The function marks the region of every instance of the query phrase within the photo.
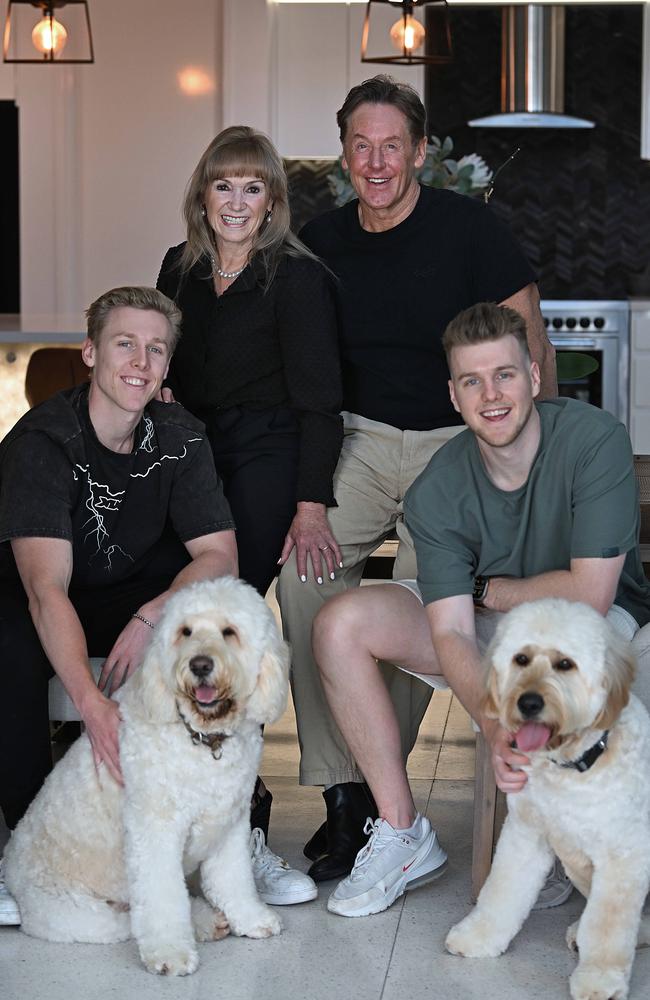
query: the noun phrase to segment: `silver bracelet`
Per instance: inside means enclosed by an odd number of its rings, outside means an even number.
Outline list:
[[[138,612],[132,613],[132,618],[137,619],[142,622],[150,628],[153,629],[155,628],[154,624]]]

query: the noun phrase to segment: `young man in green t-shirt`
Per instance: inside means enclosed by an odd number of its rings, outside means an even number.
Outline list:
[[[608,413],[569,398],[536,403],[540,385],[539,367],[529,356],[524,319],[511,308],[483,303],[463,311],[447,328],[443,340],[451,374],[449,388],[452,402],[468,427],[437,453],[406,495],[405,518],[418,554],[418,580],[359,589],[336,598],[327,604],[314,623],[314,648],[331,710],[375,797],[380,817],[373,825],[369,841],[351,873],[331,895],[327,908],[344,916],[362,916],[385,909],[408,887],[430,880],[442,871],[446,858],[427,819],[416,813],[405,770],[394,712],[376,661],[390,661],[419,674],[442,674],[490,743],[497,784],[504,792],[519,792],[528,778],[519,768],[528,759],[510,746],[510,735],[481,713],[481,651],[492,635],[500,614],[525,601],[552,596],[590,603],[629,639],[650,617],[650,590],[643,573],[638,546],[639,510],[631,446],[625,428]]]

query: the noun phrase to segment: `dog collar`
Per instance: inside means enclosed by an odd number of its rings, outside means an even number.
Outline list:
[[[578,759],[573,761],[564,762],[552,761],[564,768],[576,769],[580,772],[587,772],[591,767],[607,748],[609,731],[607,729],[603,734],[599,740]]]
[[[211,751],[212,755],[215,760],[219,760],[222,755],[222,745],[224,740],[228,738],[228,734],[220,733],[205,733],[195,730],[187,721],[181,712],[177,702],[177,710],[179,716],[191,738],[193,745],[206,745]]]

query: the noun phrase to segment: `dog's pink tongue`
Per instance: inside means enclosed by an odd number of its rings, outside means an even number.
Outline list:
[[[516,735],[516,745],[519,750],[526,752],[538,750],[545,746],[549,739],[551,734],[549,727],[543,724],[535,722],[526,722],[519,730]]]
[[[216,690],[213,686],[203,685],[195,689],[195,697],[199,702],[207,704],[215,700],[216,694]]]

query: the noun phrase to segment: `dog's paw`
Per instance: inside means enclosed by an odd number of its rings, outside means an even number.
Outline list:
[[[199,963],[198,952],[193,945],[183,945],[167,943],[159,943],[151,946],[140,944],[140,956],[145,967],[149,972],[159,975],[182,976],[195,972]]]
[[[590,965],[580,964],[570,977],[570,991],[572,1000],[625,1000],[628,995],[628,979],[624,971],[620,969],[605,969]]]
[[[262,903],[250,907],[245,914],[239,914],[237,919],[230,918],[229,922],[232,933],[236,935],[259,939],[277,935],[282,931],[282,924],[278,916],[270,907]]]
[[[213,907],[203,898],[196,897],[191,899],[192,915],[192,922],[196,940],[202,942],[219,940],[230,934],[230,927],[227,919],[222,911]]]
[[[509,942],[504,943],[496,939],[494,933],[495,927],[471,914],[466,918],[451,928],[445,941],[445,949],[453,954],[465,957],[474,958],[497,957],[505,951]]]
[[[565,938],[568,949],[577,954],[579,950],[577,944],[577,935],[580,921],[578,919],[567,928]]]

